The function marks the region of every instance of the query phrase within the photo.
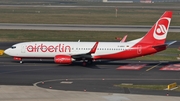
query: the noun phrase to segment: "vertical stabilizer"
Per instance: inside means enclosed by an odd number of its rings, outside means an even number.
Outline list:
[[[167,34],[169,29],[170,22],[172,17],[172,11],[166,11],[159,19],[152,27],[147,33],[141,40],[139,43],[146,43],[154,45],[163,44],[165,43]]]

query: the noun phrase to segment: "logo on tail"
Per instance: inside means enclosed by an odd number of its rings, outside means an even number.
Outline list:
[[[172,19],[165,17],[160,19],[158,19],[160,20],[156,23],[154,33],[153,34],[154,38],[158,40],[162,40],[166,38],[169,26],[170,20]]]

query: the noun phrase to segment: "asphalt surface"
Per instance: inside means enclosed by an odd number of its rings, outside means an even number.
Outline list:
[[[163,91],[143,90],[126,88],[122,88],[114,86],[115,85],[124,83],[137,84],[144,84],[142,85],[150,84],[154,84],[167,85],[171,83],[176,82],[180,85],[180,75],[178,71],[164,71],[158,70],[162,67],[168,64],[180,63],[179,61],[170,62],[166,61],[129,61],[131,60],[125,61],[120,61],[104,62],[96,61],[93,65],[87,66],[82,66],[81,62],[74,63],[71,65],[63,65],[55,64],[53,60],[43,60],[41,61],[37,59],[31,60],[24,60],[25,64],[19,64],[19,62],[14,60],[10,57],[0,57],[0,85],[36,85],[43,88],[62,90],[77,91],[81,91],[104,92],[116,93],[139,94],[161,95],[165,95],[170,92],[171,96],[180,96],[180,92],[170,91]],[[140,70],[117,70],[118,67],[129,63],[137,63],[148,64]],[[18,42],[7,42],[5,43],[0,43],[1,49],[5,49]],[[180,44],[178,42],[170,47],[176,47]],[[153,66],[156,68],[151,69]],[[156,65],[160,63],[157,67]]]
[[[90,25],[74,24],[28,24],[12,23],[0,23],[0,29],[15,29],[32,30],[73,30],[80,31],[78,30],[83,31],[126,31],[130,32],[128,31],[139,32],[146,32],[153,26],[141,25]],[[169,32],[180,32],[180,26],[170,26]]]
[[[43,88],[60,90],[77,91],[84,91],[101,92],[118,93],[137,94],[164,95],[168,92],[172,96],[180,96],[180,93],[175,91],[165,91],[143,90],[126,88],[122,88],[114,86],[115,85],[124,83],[137,84],[144,84],[142,85],[150,84],[154,84],[167,85],[171,83],[176,82],[180,85],[180,79],[179,72],[175,71],[161,71],[159,70],[162,66],[173,63],[179,63],[179,61],[175,62],[160,62],[161,64],[150,70],[147,70],[160,63],[157,61],[140,61],[142,62],[136,61],[124,61],[102,62],[95,62],[94,65],[89,66],[85,67],[79,62],[72,65],[63,65],[55,64],[53,60],[25,60],[23,65],[16,61],[9,57],[0,57],[0,85],[21,85],[19,86],[28,85],[36,85]],[[117,70],[118,67],[129,63],[140,63],[145,63],[148,65],[143,68],[139,70]]]

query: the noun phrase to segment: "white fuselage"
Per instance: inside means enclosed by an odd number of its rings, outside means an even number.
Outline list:
[[[4,52],[7,54],[11,56],[24,57],[36,57],[49,58],[53,58],[57,55],[71,55],[84,54],[89,52],[95,43],[96,42],[47,42],[49,41],[42,42],[38,41],[40,42],[27,42],[19,43],[12,46],[15,48],[9,48]],[[99,42],[98,46],[95,53],[91,55],[93,56],[109,54],[117,53],[118,52],[122,52],[122,51],[130,49],[135,43],[131,42],[122,43],[120,42]]]

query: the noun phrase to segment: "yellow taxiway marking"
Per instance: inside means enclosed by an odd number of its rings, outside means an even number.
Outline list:
[[[161,63],[156,64],[158,65],[153,66],[150,68],[145,71],[149,71],[154,68],[161,64]]]
[[[4,54],[4,50],[0,50],[0,55],[3,55]]]

